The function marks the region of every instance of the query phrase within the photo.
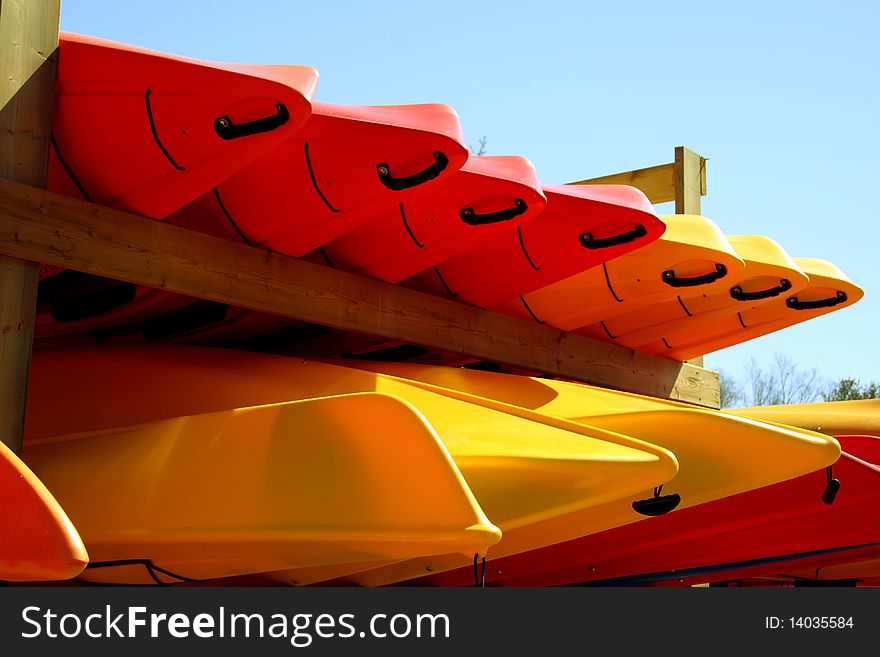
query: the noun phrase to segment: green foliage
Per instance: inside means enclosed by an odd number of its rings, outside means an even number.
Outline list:
[[[825,401],[838,401],[851,400],[872,399],[880,397],[880,386],[874,382],[862,385],[858,380],[850,378],[844,378],[832,384],[826,392],[822,393],[822,396]]]

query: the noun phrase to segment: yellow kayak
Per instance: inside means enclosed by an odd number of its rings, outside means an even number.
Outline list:
[[[364,393],[252,407],[165,419],[133,426],[28,440],[25,458],[52,489],[79,528],[93,561],[81,578],[94,581],[135,583],[188,581],[287,569],[428,556],[438,551],[481,555],[500,539],[500,531],[487,520],[441,441],[416,409],[391,395]]]
[[[660,340],[668,334],[683,331],[696,335],[714,332],[719,319],[739,311],[744,311],[785,294],[790,295],[801,291],[808,283],[808,278],[784,249],[772,239],[761,236],[730,236],[729,240],[745,264],[745,269],[737,276],[732,276],[725,286],[707,290],[684,291],[677,298],[656,303],[636,311],[578,330],[584,335],[635,348],[650,342]]]
[[[678,465],[670,451],[623,435],[466,394],[454,393],[401,379],[334,365],[251,353],[188,347],[105,347],[38,352],[34,354],[28,405],[28,439],[225,410],[245,406],[359,392],[377,392],[399,396],[417,408],[439,435],[490,521],[505,533],[492,553],[509,554],[547,545],[548,525],[560,541],[582,535],[591,508],[623,498],[627,507],[644,491],[672,480]],[[468,557],[446,549],[430,560],[407,561],[406,577],[469,564]],[[394,450],[378,449],[389,436],[384,422],[357,419],[373,437],[376,460],[393,459]],[[610,527],[598,516],[589,526]],[[432,513],[430,504],[423,506],[423,513]]]
[[[746,266],[718,226],[710,220],[698,215],[662,215],[662,219],[667,226],[665,233],[655,242],[626,255],[498,306],[495,310],[525,319],[531,319],[565,330],[572,330],[616,317],[667,300],[674,300],[683,292],[705,292],[729,288],[728,280],[739,277]]]
[[[658,493],[680,495],[680,509],[775,483],[818,470],[835,462],[840,454],[840,445],[832,438],[806,431],[768,425],[752,420],[678,403],[566,382],[453,368],[397,363],[373,363],[357,362],[352,365],[423,382],[455,391],[475,394],[590,426],[635,436],[668,449],[676,455],[680,468],[678,475]],[[578,516],[583,535],[636,521],[643,517],[634,511],[631,498],[606,503]],[[404,569],[396,565],[345,579],[347,583],[374,584],[405,575]],[[566,540],[557,526],[545,525],[544,536],[547,545]],[[650,499],[656,492],[646,488],[637,499]],[[489,557],[502,554],[493,547]]]
[[[795,263],[808,277],[809,283],[795,294],[781,295],[756,306],[739,311],[734,308],[713,318],[710,326],[688,327],[672,332],[667,332],[661,339],[639,345],[638,350],[678,360],[687,360],[762,336],[852,305],[863,297],[863,290],[852,282],[840,269],[828,261],[809,258],[794,258]]]
[[[730,409],[731,414],[798,427],[831,435],[863,435],[880,436],[880,399],[856,400],[780,405]]]

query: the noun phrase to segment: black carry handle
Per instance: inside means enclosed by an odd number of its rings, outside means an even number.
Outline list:
[[[800,311],[827,308],[836,306],[846,302],[848,297],[844,291],[837,291],[834,297],[812,301],[801,301],[796,297],[791,297],[786,300],[786,304],[789,308]]]
[[[449,163],[447,156],[442,151],[435,151],[433,155],[435,162],[422,171],[413,175],[397,178],[392,175],[389,163],[381,163],[376,165],[378,177],[381,183],[390,190],[396,191],[400,191],[415,187],[436,178],[445,170]]]
[[[514,206],[509,208],[492,213],[478,214],[470,207],[464,208],[460,210],[460,215],[463,222],[471,226],[492,224],[510,220],[525,213],[528,209],[525,201],[518,198],[514,200]]]
[[[632,506],[633,510],[642,515],[649,516],[656,516],[663,515],[675,509],[681,503],[681,497],[677,493],[665,495],[661,495],[663,486],[655,487],[653,497],[632,502]]]
[[[647,235],[647,229],[642,225],[636,225],[633,230],[614,236],[606,238],[594,238],[591,232],[587,232],[580,235],[579,239],[582,246],[590,250],[596,250],[626,244],[634,241]]]
[[[750,301],[761,300],[777,296],[791,289],[792,285],[788,279],[780,279],[779,285],[768,289],[751,292],[744,292],[741,286],[735,286],[730,289],[730,296],[737,301]]]
[[[225,115],[214,120],[214,128],[218,136],[225,140],[231,140],[260,133],[272,131],[285,124],[290,118],[289,112],[284,104],[279,103],[275,105],[276,111],[275,115],[240,124],[235,124],[230,117]]]
[[[672,287],[694,287],[711,283],[716,281],[726,276],[728,272],[726,266],[717,262],[715,265],[715,271],[706,275],[682,278],[676,277],[674,269],[667,270],[662,273],[662,278],[663,282]]]

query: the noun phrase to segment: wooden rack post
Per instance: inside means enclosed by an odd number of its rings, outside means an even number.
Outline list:
[[[60,0],[32,0],[24,2],[0,0],[0,131],[0,177],[45,188],[59,32]],[[0,255],[0,439],[17,453],[21,454],[28,376],[33,336],[39,268],[38,263]]]
[[[674,153],[674,161],[671,163],[574,182],[569,184],[626,184],[640,189],[654,205],[674,201],[676,214],[701,214],[701,199],[707,192],[706,159],[682,146],[677,146]],[[702,367],[705,359],[701,356],[687,361],[691,364]]]

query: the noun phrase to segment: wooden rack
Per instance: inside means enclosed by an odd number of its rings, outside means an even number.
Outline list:
[[[679,363],[382,282],[194,232],[102,206],[45,191],[59,21],[59,0],[0,1],[0,186],[0,438],[20,453],[30,355],[32,349],[39,262],[341,329],[618,389],[719,408],[718,374],[691,363]],[[641,188],[655,204],[674,200],[678,213],[698,213],[706,185],[705,159],[680,146],[672,163],[574,183],[578,184],[623,183]]]

